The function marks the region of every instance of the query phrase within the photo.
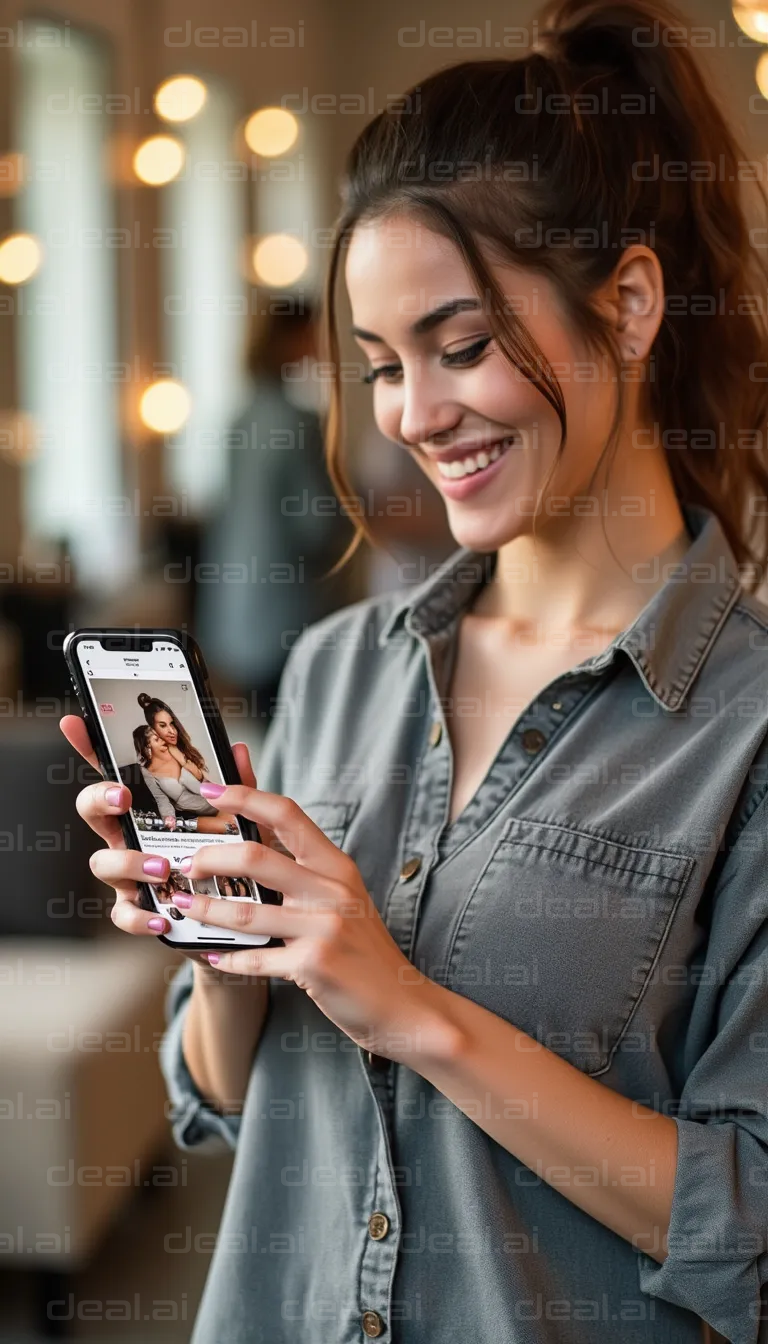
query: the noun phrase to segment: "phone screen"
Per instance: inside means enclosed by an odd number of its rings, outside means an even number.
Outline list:
[[[101,724],[115,771],[132,793],[131,813],[141,850],[169,858],[171,875],[163,884],[145,879],[157,908],[171,926],[165,937],[178,943],[210,942],[254,945],[268,942],[268,936],[236,932],[190,919],[173,901],[177,892],[200,893],[227,900],[262,900],[257,884],[245,875],[192,880],[179,870],[180,863],[202,845],[225,845],[245,839],[235,815],[219,810],[200,793],[200,781],[225,782],[183,650],[165,637],[154,640],[150,651],[105,649],[98,639],[79,640],[75,648],[89,693],[91,711]]]

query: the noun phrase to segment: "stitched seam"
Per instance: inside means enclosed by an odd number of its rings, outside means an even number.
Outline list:
[[[500,843],[499,849],[504,845],[521,847],[536,850],[542,853],[555,853],[579,863],[587,863],[602,867],[609,870],[633,874],[639,877],[648,877],[655,881],[670,882],[678,886],[685,881],[690,870],[687,865],[685,877],[674,877],[653,872],[645,873],[630,865],[612,864],[602,859],[588,858],[582,855],[574,855],[568,850],[552,845],[545,845],[517,839],[513,840],[504,839]],[[655,851],[644,851],[649,854]]]
[[[737,601],[742,586],[739,579],[734,577],[731,582],[731,588],[727,591],[721,611],[709,638],[689,675],[680,688],[674,682],[672,689],[677,692],[678,701],[683,698],[685,694],[711,650],[723,627],[729,614]]]
[[[738,611],[739,613],[755,623],[763,632],[768,633],[768,622],[761,621],[759,617],[747,607],[738,602],[734,604],[734,611]]]
[[[498,848],[494,847],[491,852],[476,879],[472,885],[463,906],[460,910],[447,952],[446,963],[446,973],[449,983],[452,976],[452,965],[455,954],[455,948],[467,914],[474,896],[491,865]]]
[[[714,617],[710,621],[709,632],[705,628],[702,634],[704,641],[703,645],[694,647],[691,651],[691,657],[683,666],[683,673],[682,686],[686,684],[687,679],[696,671],[705,657],[729,604],[733,600],[735,580],[729,580],[728,585],[721,596],[713,600],[713,609]],[[674,681],[671,688],[678,691],[682,688],[680,681]]]
[[[655,968],[658,964],[667,941],[682,897],[682,891],[674,900],[665,925],[658,942],[655,954],[652,958],[646,975],[640,986],[627,1018],[613,1046],[608,1052],[605,1067],[600,1069],[599,1074],[608,1071],[612,1065],[614,1057],[629,1028],[643,998]]]
[[[693,861],[691,856],[678,851],[645,848],[641,846],[633,846],[621,841],[608,838],[595,831],[590,831],[565,824],[553,823],[533,818],[524,817],[516,818],[512,817],[507,821],[501,843],[505,842],[508,833],[516,822],[537,826],[578,836],[622,849],[629,853],[644,855],[656,855],[660,857],[665,857],[690,865]]]

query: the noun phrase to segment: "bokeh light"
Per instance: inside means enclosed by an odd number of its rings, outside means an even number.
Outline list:
[[[0,244],[0,281],[10,285],[18,285],[26,283],[36,274],[42,264],[43,252],[40,242],[33,236],[22,232],[8,237]]]
[[[174,433],[181,429],[188,419],[191,408],[191,401],[189,393],[183,384],[173,379],[159,379],[147,387],[140,400],[139,413],[142,423],[149,429],[156,433]]]
[[[154,99],[155,112],[164,120],[175,124],[189,121],[199,114],[205,104],[207,97],[207,90],[205,84],[194,76],[183,75],[168,79],[157,88]]]
[[[253,269],[256,277],[262,283],[279,287],[291,285],[306,271],[308,264],[307,250],[299,240],[287,234],[270,234],[258,241],[253,249],[252,260]]]
[[[294,145],[299,133],[299,126],[296,117],[285,109],[277,107],[265,107],[254,113],[247,121],[244,130],[244,134],[247,145],[253,152],[264,157],[274,157],[284,154]]]
[[[133,168],[138,179],[148,185],[157,186],[166,184],[178,176],[184,164],[185,154],[183,144],[174,137],[163,135],[156,135],[145,140],[137,149],[133,158]]]
[[[733,4],[733,16],[740,29],[750,38],[755,41],[768,43],[768,7],[764,3],[760,4]]]
[[[755,75],[758,88],[763,97],[768,99],[768,51],[759,58],[757,63]]]

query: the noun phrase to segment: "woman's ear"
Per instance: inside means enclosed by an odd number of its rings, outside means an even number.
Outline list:
[[[626,362],[642,361],[648,356],[662,321],[664,310],[664,282],[662,269],[657,256],[650,248],[642,245],[632,245],[624,251],[614,271],[597,296],[595,306],[612,324],[622,360]]]

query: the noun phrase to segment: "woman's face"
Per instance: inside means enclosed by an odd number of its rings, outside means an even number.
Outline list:
[[[173,721],[172,716],[166,711],[158,711],[154,717],[154,730],[161,739],[170,746],[176,745],[178,738],[178,733]]]
[[[151,758],[161,757],[168,753],[168,747],[166,742],[154,731],[150,730],[147,736],[147,744]]]
[[[345,274],[355,327],[368,334],[355,336],[373,368],[385,370],[373,383],[373,408],[379,430],[408,449],[445,500],[450,529],[459,544],[487,552],[533,530],[533,516],[538,504],[537,535],[564,518],[539,505],[538,493],[557,454],[562,432],[557,414],[537,388],[506,361],[493,340],[483,349],[477,343],[490,337],[490,328],[471,278],[456,248],[449,241],[401,215],[390,220],[358,225],[349,244]],[[516,267],[491,264],[500,286],[554,368],[564,392],[569,435],[563,457],[547,489],[547,497],[583,494],[609,432],[617,388],[602,374],[597,381],[576,381],[574,366],[590,359],[590,369],[603,370],[603,363],[587,353],[567,321],[553,286],[544,276]],[[466,300],[463,310],[413,329],[418,320],[452,300]],[[475,346],[465,365],[450,361]],[[592,498],[604,482],[592,486]]]

